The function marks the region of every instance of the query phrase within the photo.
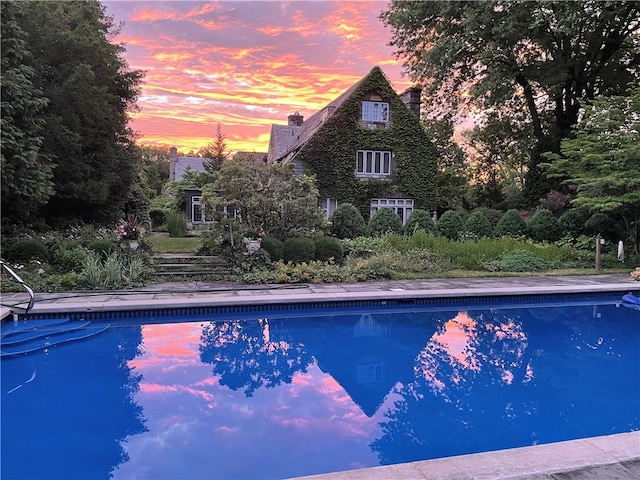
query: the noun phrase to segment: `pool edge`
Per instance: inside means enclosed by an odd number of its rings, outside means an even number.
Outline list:
[[[637,282],[621,282],[589,285],[510,286],[439,288],[424,289],[416,288],[380,288],[366,291],[360,290],[351,291],[348,287],[361,287],[363,284],[338,284],[333,291],[322,291],[322,287],[315,285],[299,285],[299,290],[285,291],[266,285],[262,288],[250,290],[236,289],[231,288],[227,290],[191,293],[187,291],[148,292],[140,291],[129,297],[120,292],[99,292],[102,298],[83,298],[83,295],[95,292],[77,292],[79,302],[72,299],[56,300],[38,299],[31,312],[39,314],[66,312],[70,313],[87,312],[141,310],[173,308],[191,308],[208,305],[223,306],[296,304],[301,305],[319,302],[346,302],[376,300],[430,299],[471,298],[498,296],[507,296],[589,294],[626,293],[639,290]]]
[[[396,480],[419,479],[439,480],[482,479],[492,480],[521,479],[564,478],[562,474],[567,474],[566,478],[579,479],[582,471],[589,478],[638,478],[637,474],[629,471],[629,476],[619,477],[620,473],[625,471],[624,463],[640,463],[640,431],[630,432],[554,443],[457,456],[400,464],[322,474],[295,478],[313,480]],[[596,477],[592,476],[595,469],[601,476]]]

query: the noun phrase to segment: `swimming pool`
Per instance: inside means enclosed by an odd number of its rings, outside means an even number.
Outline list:
[[[186,311],[153,313],[148,318],[120,313],[113,318],[90,317],[97,334],[83,340],[61,344],[42,351],[2,359],[2,478],[282,478],[638,430],[640,405],[640,311],[620,307],[618,296],[591,299],[502,301],[444,304],[436,302],[401,304],[370,302],[344,307],[329,304],[306,308],[243,309],[235,312]]]

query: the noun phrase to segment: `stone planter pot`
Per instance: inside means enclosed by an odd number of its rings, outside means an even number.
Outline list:
[[[135,240],[130,240],[132,241],[125,241],[121,242],[120,246],[123,250],[127,251],[135,251],[137,250],[139,246],[139,242]]]
[[[261,247],[261,240],[257,239],[259,240],[245,240],[246,246],[246,248],[249,254],[253,254],[259,251]]]

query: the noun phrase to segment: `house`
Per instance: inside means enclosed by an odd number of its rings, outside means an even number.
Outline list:
[[[415,208],[434,210],[436,195],[437,152],[420,122],[420,87],[411,87],[399,95],[393,90],[380,67],[374,67],[366,76],[321,110],[306,119],[297,112],[288,116],[288,125],[272,125],[267,160],[271,162],[292,163],[296,172],[315,175],[323,207],[328,218],[340,203],[347,202],[354,204],[360,209],[365,219],[373,215],[381,207],[393,208],[404,224]]]
[[[184,212],[189,228],[199,228],[211,223],[213,221],[206,218],[202,205],[202,192],[197,185],[182,187],[185,201],[184,208]],[[178,156],[176,147],[171,147],[169,157],[169,181],[176,182],[184,181],[185,174],[189,171],[194,172],[206,172],[205,163],[208,158],[200,157],[194,157]],[[236,155],[240,155],[251,158],[255,161],[266,161],[267,154],[263,152],[237,152]]]

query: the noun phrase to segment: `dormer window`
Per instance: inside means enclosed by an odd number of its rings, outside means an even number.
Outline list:
[[[385,102],[367,101],[362,101],[362,122],[374,122],[389,123],[389,103]]]

